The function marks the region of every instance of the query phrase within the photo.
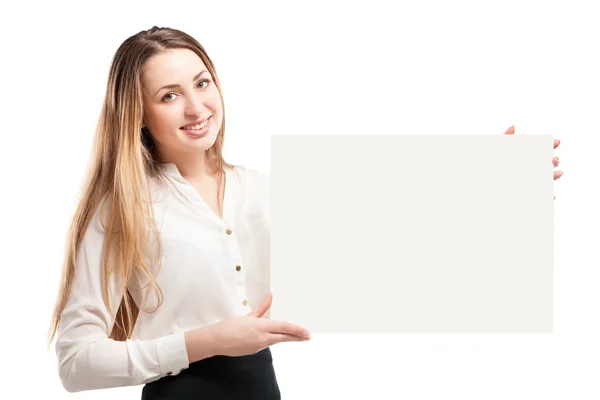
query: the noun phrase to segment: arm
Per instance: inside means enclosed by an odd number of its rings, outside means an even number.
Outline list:
[[[113,327],[115,315],[123,295],[118,278],[113,275],[109,284],[111,312],[107,311],[102,299],[101,285],[104,232],[99,220],[98,210],[91,221],[78,251],[72,285],[69,299],[62,313],[58,328],[55,347],[58,360],[60,378],[65,389],[70,392],[142,384],[156,380],[166,375],[175,375],[189,366],[188,349],[185,333],[182,332],[149,340],[127,340],[123,342],[113,340],[108,337]]]

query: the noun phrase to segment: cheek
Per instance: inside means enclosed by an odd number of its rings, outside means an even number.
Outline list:
[[[169,107],[160,107],[148,111],[147,124],[152,132],[156,132],[156,134],[166,133],[174,127],[178,127],[178,124],[181,120],[177,105],[172,105]]]
[[[214,88],[213,92],[212,90],[211,96],[209,100],[209,105],[212,110],[220,116],[222,115],[222,107],[220,94],[216,88]]]
[[[175,107],[165,107],[161,109],[146,109],[145,121],[146,125],[150,131],[152,136],[157,144],[164,145],[168,145],[176,139],[176,128],[178,128],[177,122],[181,120],[181,118],[177,118],[176,112],[174,112]]]

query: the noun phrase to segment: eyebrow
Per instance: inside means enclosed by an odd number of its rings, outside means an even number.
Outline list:
[[[177,88],[181,86],[178,84],[171,84],[162,87],[159,89],[157,91],[154,96],[156,96],[161,90],[166,89]],[[194,77],[192,81],[196,81],[199,77],[200,78],[203,73],[207,72],[207,70],[203,70]]]

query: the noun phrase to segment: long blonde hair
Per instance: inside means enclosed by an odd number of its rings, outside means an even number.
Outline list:
[[[57,331],[61,314],[68,300],[75,268],[77,250],[93,215],[105,201],[109,206],[104,249],[102,294],[105,307],[110,311],[108,288],[109,277],[114,273],[119,274],[123,296],[115,320],[114,327],[109,337],[121,341],[130,338],[140,310],[133,300],[127,286],[133,275],[139,273],[148,280],[158,298],[158,307],[162,302],[162,292],[144,259],[145,250],[150,236],[158,237],[158,230],[154,220],[151,195],[148,179],[165,176],[156,158],[153,139],[150,133],[143,125],[143,109],[141,76],[146,62],[155,55],[168,49],[182,48],[191,50],[197,54],[207,67],[220,94],[223,108],[223,122],[214,144],[206,153],[208,165],[221,179],[225,167],[232,167],[222,159],[225,125],[225,110],[221,88],[214,65],[201,44],[186,33],[170,28],[154,27],[130,37],[123,42],[114,55],[110,69],[105,97],[96,131],[89,168],[82,189],[82,194],[68,230],[61,283],[48,336],[48,346],[52,341]]]

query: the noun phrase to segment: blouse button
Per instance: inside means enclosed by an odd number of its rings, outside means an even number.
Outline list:
[[[239,266],[236,266],[236,271],[240,271],[241,270],[241,266],[237,265]]]
[[[229,229],[227,229],[226,232],[227,235],[231,235],[232,231]]]
[[[244,307],[245,306],[248,304],[247,300],[244,300],[243,303]]]

